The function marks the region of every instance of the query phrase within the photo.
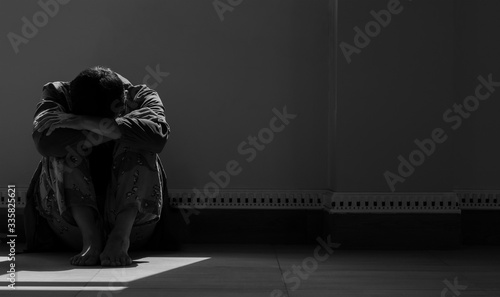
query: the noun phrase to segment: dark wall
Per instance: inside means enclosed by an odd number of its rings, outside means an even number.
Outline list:
[[[30,136],[32,116],[42,85],[49,81],[72,79],[82,68],[98,64],[107,65],[139,85],[157,64],[161,71],[170,73],[161,82],[147,81],[159,91],[167,110],[167,116],[173,132],[162,155],[172,188],[202,187],[212,180],[208,172],[224,170],[228,161],[237,159],[243,171],[233,178],[227,188],[333,188],[338,191],[450,191],[454,189],[496,189],[500,174],[498,153],[500,145],[495,136],[500,124],[496,115],[500,102],[498,92],[485,101],[456,129],[442,117],[455,104],[460,104],[476,89],[478,76],[491,74],[500,82],[499,61],[500,43],[497,35],[499,2],[494,0],[466,1],[434,0],[341,0],[337,2],[336,88],[329,88],[328,55],[329,0],[244,1],[224,13],[222,21],[211,1],[106,1],[88,0],[59,4],[59,11],[15,52],[8,38],[9,31],[21,35],[25,17],[31,21],[42,8],[34,1],[9,1],[0,12],[0,57],[2,106],[0,113],[1,164],[0,185],[11,183],[26,186],[40,157],[35,150]],[[298,115],[250,162],[245,159],[251,155],[238,153],[238,145],[268,126],[275,108],[281,111],[286,104],[289,113]],[[440,128],[447,139],[426,156],[421,165],[402,168],[406,176],[398,178],[399,155],[406,160],[419,148],[413,141],[429,139],[436,128]],[[375,19],[372,10],[382,18],[379,32],[373,32],[369,43],[356,46],[354,26],[365,32],[365,25]],[[343,42],[359,49],[347,59],[340,47]],[[334,126],[328,117],[329,107],[335,107]],[[336,101],[329,101],[328,90],[336,92]],[[392,189],[384,175],[389,172],[394,183]],[[381,10],[393,11],[389,21]],[[328,147],[329,139],[333,140],[333,147]]]
[[[336,191],[385,192],[392,190],[383,174],[388,171],[405,179],[393,183],[395,191],[449,191],[453,188],[451,149],[452,140],[449,125],[442,120],[443,113],[452,106],[453,98],[452,72],[453,62],[453,4],[451,0],[436,1],[340,0],[338,4],[337,95],[335,154],[335,187]],[[425,155],[423,162],[415,158],[416,164],[412,172],[410,168],[403,168],[407,177],[402,177],[398,172],[400,154],[406,161],[417,147],[414,141],[430,138],[435,128],[441,128],[448,139],[442,143],[436,144],[435,151],[429,143],[429,156]],[[370,41],[359,39],[357,49],[352,55],[342,49],[356,46],[355,39],[357,33],[353,27],[359,27],[364,33],[367,22],[371,33]],[[372,9],[378,16],[381,10],[392,11],[390,22],[386,16],[382,17],[385,27],[371,23],[375,18],[371,13]]]
[[[42,8],[34,1],[11,1],[4,3],[0,13],[0,56],[2,107],[0,111],[1,167],[0,184],[14,183],[20,186],[27,185],[40,156],[35,150],[30,136],[32,116],[43,85],[49,81],[70,80],[86,67],[101,64],[112,68],[137,84],[143,83],[145,77],[158,65],[161,72],[170,73],[158,82],[148,80],[149,84],[155,85],[167,109],[167,119],[172,127],[172,134],[166,149],[161,153],[172,188],[202,187],[211,180],[208,172],[224,170],[228,161],[237,160],[242,168],[241,174],[232,178],[228,188],[327,188],[328,88],[328,0],[308,1],[295,0],[269,1],[231,1],[235,6],[224,12],[222,21],[211,1],[105,1],[74,1],[62,5],[26,44],[20,44],[16,53],[7,36],[10,31],[21,36],[24,16],[31,21]],[[238,153],[238,147],[249,137],[268,127],[276,109],[282,111],[285,105],[289,113],[297,115],[283,131],[275,134],[273,140],[249,162],[249,145],[242,146],[246,153]]]
[[[455,14],[457,27],[456,42],[455,83],[455,101],[460,104],[464,102],[466,96],[475,95],[475,89],[478,84],[478,76],[486,77],[491,73],[493,81],[500,82],[500,37],[498,33],[500,26],[500,20],[497,15],[500,10],[500,2],[492,0],[468,1],[462,0],[457,2]],[[500,173],[500,143],[499,139],[500,119],[498,115],[500,108],[500,89],[496,89],[487,100],[480,100],[477,109],[473,110],[457,132],[455,151],[455,187],[459,189],[482,189],[495,190],[499,189]]]

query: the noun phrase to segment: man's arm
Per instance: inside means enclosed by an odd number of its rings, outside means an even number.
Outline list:
[[[117,123],[115,119],[109,118],[103,118],[84,116],[82,119],[82,125],[83,129],[100,135],[104,137],[109,139],[116,140],[121,138],[122,134]]]
[[[157,93],[144,85],[136,86],[129,85],[128,89],[129,95],[126,102],[127,106],[126,114],[115,119],[80,116],[70,114],[53,100],[42,100],[37,109],[35,116],[33,138],[39,152],[45,156],[63,157],[69,152],[68,148],[83,142],[87,145],[94,146],[107,141],[119,139],[125,145],[158,153],[162,151],[171,129],[165,119],[164,107]],[[49,98],[61,94],[48,94],[44,94],[44,98]],[[54,85],[50,90],[54,93]]]
[[[42,99],[37,105],[34,118],[32,135],[37,151],[42,155],[46,157],[63,157],[67,155],[70,147],[74,147],[79,144],[92,145],[97,145],[113,139],[106,137],[93,132],[88,132],[83,129],[63,128],[56,129],[47,135],[49,124],[54,122],[61,117],[67,114],[68,109],[64,92],[64,86],[60,83],[50,83],[43,86]],[[117,137],[116,133],[110,135],[113,137]]]
[[[126,114],[116,119],[119,128],[121,133],[121,142],[132,147],[143,149],[157,153],[161,152],[167,141],[168,136],[170,133],[170,127],[166,121],[164,108],[158,93],[144,85],[137,86],[132,86],[128,88],[128,97],[126,101]]]
[[[56,157],[63,157],[68,153],[66,147],[74,145],[85,139],[85,135],[79,131],[68,129],[60,129],[51,135],[46,137],[45,132],[39,131],[40,123],[42,123],[54,115],[58,113],[66,112],[68,108],[64,91],[64,87],[62,83],[56,82],[43,85],[41,101],[37,104],[34,116],[32,136],[36,149],[42,156],[47,157],[51,156]]]
[[[121,138],[121,132],[115,120],[111,118],[106,118],[71,114],[63,113],[59,113],[43,123],[38,130],[41,131],[46,131],[46,135],[49,136],[57,129],[66,128],[85,131],[92,133],[114,140]]]

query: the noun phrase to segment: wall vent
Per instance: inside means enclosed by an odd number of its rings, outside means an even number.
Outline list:
[[[169,189],[171,200],[171,206],[178,208],[246,209],[307,209],[316,210],[325,209],[331,213],[458,213],[462,210],[500,210],[500,190],[458,190],[454,192],[434,193],[379,193],[333,192],[329,190],[265,190],[241,189],[221,190],[216,197],[203,199],[199,197],[190,189]],[[24,208],[26,204],[26,197],[27,187],[16,187],[16,208]],[[0,208],[7,208],[9,199],[7,187],[0,187]]]
[[[462,190],[456,191],[461,207],[461,209],[466,210],[500,210],[500,191],[473,191]]]
[[[225,190],[221,190],[217,196],[213,198],[208,198],[196,197],[195,193],[191,190],[185,189],[171,189],[169,192],[171,199],[171,206],[179,208],[202,208],[225,209],[322,209],[324,202],[334,193],[330,191],[316,190]]]
[[[457,195],[454,193],[335,193],[325,207],[329,213],[460,213],[460,207]]]
[[[26,204],[26,199],[27,187],[15,187],[15,193],[16,195],[15,200],[16,208],[24,208]],[[9,190],[8,192],[8,187],[1,187],[0,190],[0,208],[8,208],[8,202],[11,198],[8,196]]]

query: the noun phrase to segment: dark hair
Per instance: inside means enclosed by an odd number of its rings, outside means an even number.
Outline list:
[[[70,83],[70,92],[71,110],[73,114],[106,117],[115,117],[124,105],[124,86],[122,81],[114,71],[106,67],[96,66],[83,71],[74,79]]]

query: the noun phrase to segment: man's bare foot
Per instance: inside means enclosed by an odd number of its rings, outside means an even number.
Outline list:
[[[82,248],[82,252],[70,259],[70,264],[78,266],[91,266],[99,264],[99,254],[101,253],[103,244],[103,235],[101,225],[95,210],[86,206],[75,206],[71,208],[71,212],[82,234],[82,240],[83,244]]]
[[[104,266],[128,266],[132,264],[132,260],[128,254],[128,250],[130,245],[130,241],[128,237],[114,235],[110,234],[105,247],[103,251],[100,255],[101,265]]]
[[[100,236],[97,236],[96,238],[85,240],[84,241],[82,252],[70,258],[70,264],[77,266],[93,266],[99,264],[99,256],[102,251],[102,240]]]

